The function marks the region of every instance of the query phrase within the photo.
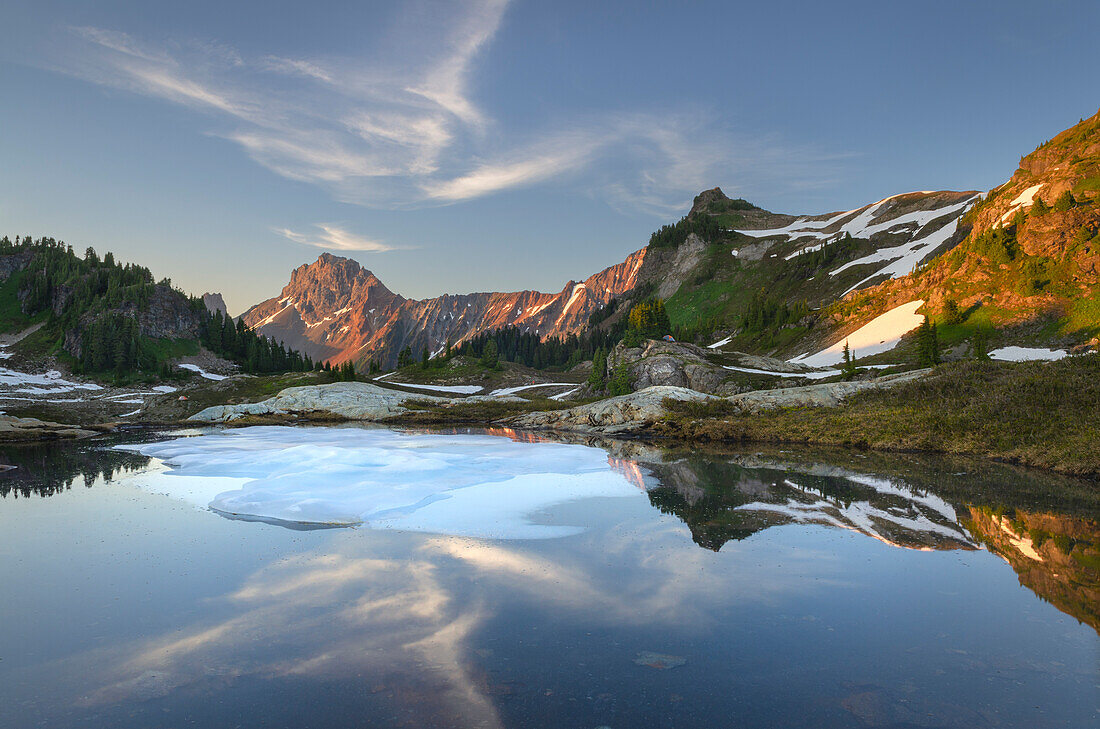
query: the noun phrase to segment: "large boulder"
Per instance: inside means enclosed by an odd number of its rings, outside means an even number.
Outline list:
[[[190,417],[189,420],[209,423],[230,422],[248,416],[326,414],[353,420],[381,420],[407,411],[406,403],[410,401],[446,403],[449,399],[388,389],[370,383],[358,382],[339,382],[331,384],[295,387],[282,390],[274,397],[261,402],[209,407]]]
[[[730,375],[729,371],[708,361],[706,350],[690,344],[660,340],[648,340],[636,347],[626,347],[621,341],[608,356],[608,372],[609,376],[621,364],[629,368],[632,387],[636,390],[657,386],[686,388],[700,392],[722,394],[722,384]]]
[[[506,423],[516,428],[558,430],[571,432],[615,434],[641,431],[651,426],[668,413],[663,402],[667,399],[682,401],[700,401],[710,399],[706,394],[682,387],[662,386],[652,386],[636,392],[564,410],[531,413],[507,419]]]

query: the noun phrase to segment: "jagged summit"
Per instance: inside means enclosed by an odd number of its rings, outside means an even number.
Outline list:
[[[245,323],[320,360],[361,362],[374,359],[387,366],[394,364],[400,351],[407,346],[419,355],[424,348],[436,353],[449,341],[454,345],[483,331],[515,325],[543,336],[565,335],[583,330],[591,314],[614,298],[634,288],[645,253],[644,248],[620,263],[579,282],[569,281],[558,294],[533,291],[450,294],[417,301],[393,293],[371,272],[352,260],[325,253],[313,263],[296,267],[280,295],[257,305],[242,315]]]

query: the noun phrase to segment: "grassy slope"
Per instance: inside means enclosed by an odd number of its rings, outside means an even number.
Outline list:
[[[918,450],[989,457],[1075,474],[1100,475],[1100,353],[1048,363],[1006,363],[965,361],[942,366],[929,378],[891,390],[861,394],[839,408],[799,408],[755,415],[735,414],[727,402],[708,405],[672,404],[673,415],[659,429],[665,434],[688,439],[802,442],[893,450]]]

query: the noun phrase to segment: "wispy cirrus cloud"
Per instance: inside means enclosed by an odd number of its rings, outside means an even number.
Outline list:
[[[466,3],[413,9],[399,15],[385,36],[392,46],[367,59],[330,56],[298,57],[269,54],[251,58],[222,43],[178,41],[155,46],[115,30],[87,27],[71,29],[84,43],[56,67],[65,73],[207,113],[217,121],[210,133],[238,145],[252,160],[281,176],[323,187],[340,201],[371,207],[396,209],[455,204],[514,189],[567,180],[619,209],[668,217],[702,188],[745,173],[804,175],[814,155],[769,140],[738,140],[700,110],[678,114],[611,111],[557,116],[536,128],[508,129],[474,99],[478,62],[504,23],[509,0],[470,0]]]
[[[275,228],[275,232],[287,239],[300,244],[329,250],[350,251],[363,251],[382,252],[395,250],[395,246],[390,246],[382,241],[359,236],[333,224],[316,224],[317,232],[307,234],[284,228]]]

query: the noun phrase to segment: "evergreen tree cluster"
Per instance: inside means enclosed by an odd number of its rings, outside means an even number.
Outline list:
[[[606,353],[622,336],[622,326],[612,327],[608,329],[590,329],[581,336],[574,334],[563,337],[551,337],[542,341],[535,332],[521,330],[513,325],[488,332],[484,332],[464,342],[453,351],[457,354],[481,359],[490,341],[494,343],[497,350],[497,359],[522,364],[537,369],[567,369],[592,358],[597,348],[603,348]]]
[[[149,269],[132,264],[121,265],[115,262],[112,253],[107,253],[101,261],[93,248],[87,248],[82,258],[77,256],[69,245],[51,238],[42,238],[32,241],[29,236],[12,241],[6,235],[0,241],[0,256],[27,252],[32,256],[25,269],[20,288],[23,312],[30,317],[49,311],[53,322],[66,329],[76,326],[86,313],[128,308],[145,310],[157,286]]]
[[[193,299],[202,307],[198,312],[200,316],[200,342],[215,354],[239,364],[245,372],[252,374],[262,374],[310,371],[316,368],[311,358],[284,346],[273,339],[258,334],[240,320],[235,323],[231,317],[223,315],[221,311],[209,312],[199,299]]]
[[[925,316],[917,332],[917,361],[919,366],[926,367],[937,365],[941,363],[941,349],[936,324],[932,322]]]
[[[803,253],[783,262],[782,268],[778,275],[784,279],[803,282],[813,278],[823,267],[830,267],[836,262],[852,258],[859,248],[862,241],[852,237],[850,233],[846,233],[844,237],[833,243],[829,243],[814,251]]]
[[[1006,227],[996,227],[984,231],[977,236],[974,241],[974,251],[996,265],[1010,263],[1017,257],[1019,250],[1017,239],[1017,224]]]
[[[786,300],[771,296],[762,288],[754,294],[742,316],[742,328],[747,333],[755,335],[774,332],[788,325],[796,324],[810,313],[808,305],[803,301],[798,301],[790,305]]]
[[[641,337],[650,338],[659,338],[670,334],[672,329],[663,299],[653,298],[642,302],[634,306],[629,313],[627,320],[628,329]]]
[[[87,248],[81,258],[70,245],[52,238],[4,237],[0,239],[0,255],[30,256],[20,279],[19,296],[23,313],[31,318],[48,312],[47,324],[59,333],[79,331],[80,353],[74,368],[88,374],[112,374],[120,379],[140,372],[170,375],[167,348],[139,332],[138,319],[158,293],[183,297],[199,322],[199,341],[213,352],[240,365],[248,373],[271,373],[314,369],[311,359],[287,348],[220,313],[210,314],[201,300],[172,288],[168,278],[156,283],[150,270],[137,264],[119,264],[109,251],[101,259],[93,248]]]
[[[692,233],[706,241],[713,242],[726,238],[728,233],[716,218],[706,215],[689,215],[674,224],[665,225],[650,235],[649,247],[658,248],[675,248],[683,244]]]

